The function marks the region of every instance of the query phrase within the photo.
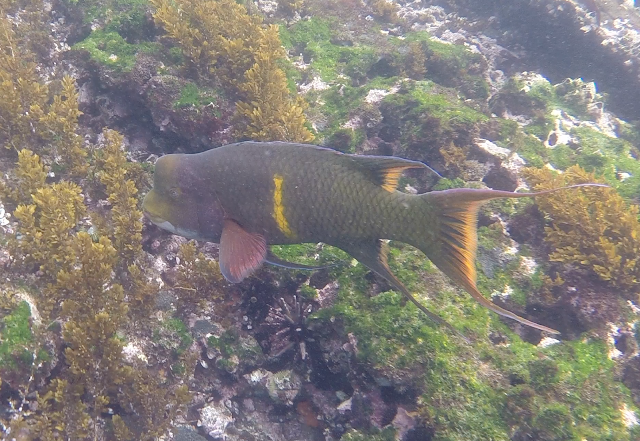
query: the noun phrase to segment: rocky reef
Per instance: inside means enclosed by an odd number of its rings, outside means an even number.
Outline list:
[[[303,0],[167,0],[0,1],[0,277],[0,427],[6,440],[352,440],[446,441],[479,440],[637,440],[640,436],[640,352],[639,348],[640,280],[640,133],[638,36],[640,17],[632,2],[555,0]],[[164,153],[202,151],[243,139],[312,142],[350,153],[400,156],[428,163],[436,173],[410,170],[400,180],[400,190],[412,193],[460,187],[540,190],[588,182],[606,183],[610,187],[576,189],[531,199],[488,202],[480,212],[477,264],[479,290],[494,302],[525,317],[561,331],[559,338],[489,313],[443,275],[418,250],[401,243],[390,243],[389,266],[417,298],[465,337],[437,327],[380,278],[339,250],[320,243],[273,248],[280,258],[325,269],[309,272],[266,266],[237,286],[224,282],[217,264],[218,246],[169,235],[141,218],[140,201],[149,188],[155,160]]]

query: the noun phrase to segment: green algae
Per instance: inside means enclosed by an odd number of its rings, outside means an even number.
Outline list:
[[[635,156],[636,151],[632,144],[627,141],[617,138],[613,138],[591,128],[587,127],[578,127],[571,130],[571,135],[578,139],[580,146],[579,153],[572,158],[575,162],[586,170],[603,176],[608,184],[616,188],[621,195],[628,198],[636,197],[640,192],[640,163]],[[621,178],[627,174],[628,178]]]
[[[162,322],[159,327],[155,328],[153,332],[152,340],[164,348],[171,351],[176,358],[182,355],[191,345],[193,341],[193,337],[187,327],[181,319],[174,317],[175,318],[170,318]]]
[[[32,352],[31,348],[34,343],[34,338],[32,333],[30,320],[31,314],[30,305],[25,301],[21,301],[10,313],[0,320],[0,368],[13,368],[17,367],[16,361],[19,360],[23,363],[31,364],[33,360]]]
[[[390,40],[397,45],[405,45],[411,42],[420,42],[425,46],[427,71],[426,77],[431,80],[446,87],[455,87],[469,97],[477,99],[485,99],[489,97],[490,88],[483,75],[481,67],[485,62],[481,54],[472,52],[466,45],[450,44],[434,40],[426,31],[408,32],[403,40],[396,38]]]
[[[463,188],[466,186],[466,182],[462,179],[457,177],[453,179],[442,178],[434,185],[433,190],[434,191],[446,190],[456,188]]]
[[[625,198],[635,198],[640,192],[640,161],[635,157],[638,153],[633,144],[626,140],[609,136],[593,128],[583,126],[571,129],[570,135],[577,141],[571,145],[559,144],[552,148],[547,148],[538,140],[532,137],[525,137],[522,144],[518,145],[515,149],[531,166],[540,167],[547,163],[559,170],[564,170],[576,164],[589,172],[593,172],[601,176]]]
[[[323,80],[328,82],[336,80],[340,74],[362,80],[367,77],[367,72],[377,60],[376,49],[365,45],[346,45],[333,43],[334,32],[332,28],[332,21],[320,18],[312,18],[308,20],[301,20],[289,28],[280,27],[280,37],[286,49],[294,49],[296,53],[302,53],[305,59],[310,60],[311,68],[318,73]]]
[[[390,264],[395,272],[406,264],[408,269],[400,277],[411,292],[429,292],[430,300],[422,300],[426,307],[435,312],[474,341],[472,345],[466,345],[447,331],[438,329],[411,304],[404,305],[400,294],[389,290],[371,298],[366,268],[360,265],[343,269],[339,279],[340,289],[336,303],[332,308],[319,311],[316,315],[319,320],[340,319],[346,330],[358,338],[358,359],[371,369],[375,377],[384,378],[397,388],[409,387],[419,392],[419,411],[424,421],[435,430],[434,440],[510,440],[515,433],[526,439],[557,440],[632,440],[638,433],[637,429],[625,427],[620,410],[623,406],[636,411],[628,391],[617,379],[615,363],[608,357],[607,343],[596,339],[584,339],[542,347],[523,342],[494,314],[481,307],[468,295],[459,293],[433,282],[438,274],[431,267],[417,262],[419,254],[408,246],[391,245]],[[507,344],[494,345],[485,338],[489,333],[503,335]]]
[[[276,245],[271,247],[271,251],[279,258],[286,261],[312,266],[319,266],[336,264],[342,264],[353,260],[348,254],[338,248],[324,244],[318,245],[319,244],[303,243],[305,244],[285,245],[287,246]],[[328,269],[331,271],[340,271],[341,265],[337,265]]]
[[[188,83],[180,90],[180,96],[173,105],[174,108],[197,107],[212,106],[214,109],[214,113],[217,113],[216,116],[220,116],[220,111],[214,108],[220,94],[219,92],[211,89],[201,89],[193,83]]]
[[[352,429],[345,433],[341,438],[342,441],[396,441],[396,432],[394,428],[389,427],[382,430],[375,429],[365,432]]]
[[[245,337],[239,334],[237,330],[233,329],[227,329],[218,336],[212,334],[207,340],[207,346],[216,350],[220,353],[215,362],[216,367],[224,371],[231,373],[235,371],[241,362],[253,366],[258,366],[264,359],[264,355],[261,347],[257,341],[252,337]]]
[[[489,119],[486,115],[466,105],[455,95],[446,90],[436,87],[434,83],[430,81],[416,81],[406,83],[406,89],[399,93],[388,95],[383,99],[383,103],[395,105],[399,108],[405,108],[410,103],[410,109],[407,115],[408,119],[426,114],[432,117],[439,119],[444,127],[450,127],[457,124],[474,124],[486,121]]]
[[[135,64],[136,54],[146,52],[148,53],[155,52],[159,49],[159,45],[155,43],[149,43],[129,44],[119,33],[112,31],[97,30],[92,32],[86,39],[74,45],[72,49],[80,49],[88,51],[92,59],[119,72],[127,72],[131,70]]]
[[[120,31],[140,29],[146,21],[145,15],[149,4],[144,0],[67,0],[71,4],[77,6],[83,11],[83,23],[90,24],[96,21],[105,21],[105,31]]]

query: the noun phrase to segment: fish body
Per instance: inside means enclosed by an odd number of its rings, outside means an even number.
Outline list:
[[[491,190],[457,189],[414,195],[396,191],[397,180],[407,168],[427,168],[423,163],[395,157],[350,155],[317,146],[280,142],[241,142],[194,154],[166,155],[157,160],[153,188],[145,198],[143,205],[145,215],[158,226],[185,237],[220,243],[220,270],[228,281],[240,282],[264,262],[279,263],[268,251],[268,245],[313,242],[323,242],[340,248],[386,279],[432,319],[443,322],[418,302],[388,268],[384,238],[414,245],[427,255],[433,263],[485,306],[500,314],[545,331],[558,333],[553,329],[531,322],[490,302],[477,291],[475,266],[477,210],[483,201],[501,197],[525,197],[534,195]]]
[[[388,161],[414,167],[423,167],[422,163],[394,158],[345,155],[331,149],[284,143],[261,143],[247,142],[218,148],[197,154],[176,156],[175,160],[180,162],[186,173],[193,173],[194,181],[188,184],[191,189],[200,193],[205,202],[220,207],[227,218],[234,219],[248,231],[263,235],[269,245],[320,241],[337,246],[348,242],[384,238],[410,242],[414,235],[417,204],[415,196],[393,191],[387,191],[371,176],[367,177],[369,161]],[[207,226],[198,231],[207,231],[207,236],[202,239],[218,242],[223,230],[209,230]],[[165,160],[174,160],[168,155]]]

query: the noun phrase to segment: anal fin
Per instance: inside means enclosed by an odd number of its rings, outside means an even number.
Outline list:
[[[415,298],[390,270],[387,259],[388,250],[388,246],[380,240],[360,242],[351,243],[347,245],[341,243],[340,247],[364,265],[387,280],[395,289],[401,293],[431,320],[440,325],[444,326],[468,342],[468,339],[446,321],[430,311]]]
[[[220,271],[225,278],[232,283],[238,283],[255,271],[263,262],[267,254],[266,240],[262,235],[248,232],[241,227],[237,222],[231,219],[225,219],[222,233],[220,241],[219,262]]]

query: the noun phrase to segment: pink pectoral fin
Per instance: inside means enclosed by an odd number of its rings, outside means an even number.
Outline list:
[[[267,253],[266,239],[261,235],[247,232],[237,223],[230,219],[225,219],[222,233],[220,241],[219,260],[219,266],[222,274],[230,283],[238,283],[255,271],[263,262]]]

